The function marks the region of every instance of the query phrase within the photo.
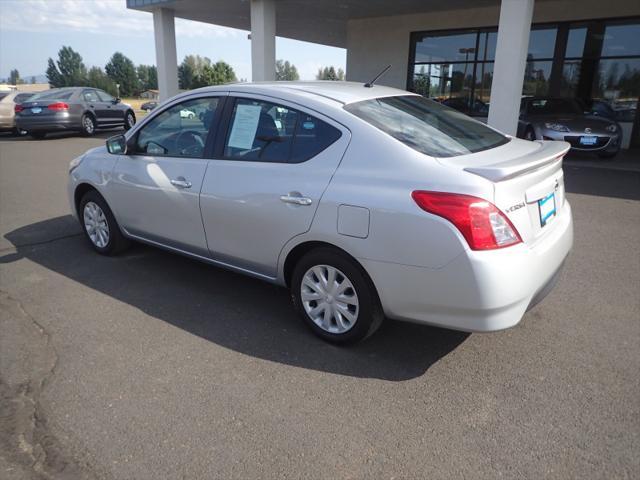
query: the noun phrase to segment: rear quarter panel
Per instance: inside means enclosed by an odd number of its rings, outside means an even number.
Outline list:
[[[438,269],[451,261],[469,247],[462,236],[450,222],[421,210],[412,199],[411,194],[413,190],[428,190],[464,193],[490,199],[494,196],[491,182],[441,165],[432,158],[415,151],[368,124],[355,118],[348,125],[352,132],[352,140],[339,167],[322,198],[310,231],[295,238],[286,245],[279,261],[282,268],[287,253],[297,245],[306,241],[323,241],[341,248],[356,258]],[[338,233],[338,210],[343,205],[367,208],[370,220],[368,236],[362,238]]]

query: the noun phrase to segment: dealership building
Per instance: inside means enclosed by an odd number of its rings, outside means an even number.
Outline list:
[[[176,17],[251,31],[252,81],[273,80],[275,75],[275,36],[345,48],[347,52],[347,80],[367,82],[388,65],[393,65],[379,83],[416,92],[429,97],[445,100],[472,115],[486,118],[489,124],[507,133],[515,134],[522,95],[578,98],[591,105],[596,101],[618,120],[624,131],[623,147],[640,146],[640,0],[296,0],[126,0],[129,8],[151,12],[153,17],[160,96],[166,98],[178,92],[177,64],[174,21]]]

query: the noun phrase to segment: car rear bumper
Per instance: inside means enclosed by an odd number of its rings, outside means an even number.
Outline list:
[[[376,285],[387,317],[445,327],[463,331],[486,332],[500,330],[516,325],[527,310],[545,297],[552,289],[573,243],[573,225],[570,205],[566,201],[563,209],[552,224],[553,228],[532,245],[521,244],[503,249],[488,251],[467,251],[442,268],[434,269],[359,259]]]
[[[79,120],[72,117],[54,118],[18,117],[16,120],[16,124],[20,129],[28,131],[54,131],[77,130],[81,128]]]

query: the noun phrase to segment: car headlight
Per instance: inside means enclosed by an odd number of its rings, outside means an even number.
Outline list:
[[[81,163],[84,158],[85,155],[81,155],[81,156],[75,158],[70,162],[69,167],[69,173],[72,173]]]
[[[607,126],[606,129],[608,132],[613,133],[617,132],[617,125],[615,124],[611,124]]]
[[[570,131],[568,127],[564,125],[557,123],[549,122],[544,123],[545,127],[545,128],[556,131],[563,132],[568,132]]]

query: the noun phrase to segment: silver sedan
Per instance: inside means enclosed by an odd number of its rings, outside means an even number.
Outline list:
[[[90,244],[98,253],[112,255],[124,249],[133,239],[287,287],[303,321],[321,338],[338,343],[356,342],[372,334],[386,317],[468,331],[493,331],[515,326],[527,310],[549,293],[573,242],[571,209],[564,195],[562,160],[570,146],[564,142],[531,142],[512,138],[447,107],[402,90],[344,82],[277,83],[271,84],[242,84],[211,87],[181,94],[162,104],[134,128],[71,161],[68,192],[72,212],[77,216]],[[198,112],[193,118],[184,117],[183,110]]]

